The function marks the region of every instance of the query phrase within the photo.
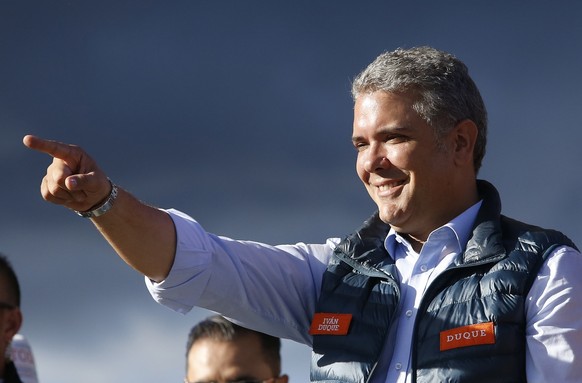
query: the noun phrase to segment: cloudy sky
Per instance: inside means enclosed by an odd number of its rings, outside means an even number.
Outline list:
[[[196,217],[210,232],[271,243],[322,242],[328,237],[345,235],[360,224],[374,209],[354,172],[355,153],[350,144],[352,104],[349,92],[350,80],[382,51],[427,44],[454,53],[467,64],[488,106],[490,121],[488,151],[480,176],[496,184],[502,195],[505,214],[540,225],[557,228],[582,245],[582,163],[580,110],[582,106],[582,3],[575,1],[407,1],[241,1],[166,1],[0,0],[0,163],[3,182],[0,192],[0,251],[11,258],[22,283],[25,322],[22,331],[32,344],[41,383],[179,382],[183,377],[185,340],[190,327],[209,313],[198,309],[183,317],[155,303],[146,291],[142,277],[123,263],[86,220],[40,199],[39,184],[50,158],[23,148],[21,138],[28,133],[80,145],[87,149],[114,181],[146,201],[157,206],[178,208]],[[308,382],[309,349],[287,341],[283,349],[284,367],[293,382]]]

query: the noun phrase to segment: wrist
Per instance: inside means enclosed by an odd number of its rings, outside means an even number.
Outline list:
[[[82,217],[87,218],[91,218],[98,217],[106,213],[112,208],[115,201],[118,195],[118,189],[116,185],[110,180],[109,181],[111,186],[111,190],[109,194],[105,200],[100,204],[96,207],[91,209],[87,211],[75,211],[75,213]]]

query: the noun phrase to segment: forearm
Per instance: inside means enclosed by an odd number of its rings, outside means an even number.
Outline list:
[[[176,247],[176,234],[173,222],[169,215],[163,211],[140,202],[132,195],[119,187],[118,196],[112,208],[106,214],[91,219],[97,228],[118,254],[128,265],[153,280],[158,282],[163,280],[168,275],[173,263]]]
[[[172,220],[165,212],[142,203],[126,191],[119,189],[116,197],[114,186],[94,160],[79,146],[43,139],[32,135],[28,135],[23,138],[24,145],[31,149],[50,155],[53,160],[41,182],[41,194],[46,201],[72,209],[91,219],[101,233],[125,262],[154,281],[161,281],[166,278],[173,264],[176,247],[176,231]]]

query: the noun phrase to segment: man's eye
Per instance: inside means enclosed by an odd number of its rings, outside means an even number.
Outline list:
[[[355,141],[354,146],[357,151],[361,151],[367,147],[368,145],[367,143],[363,142],[356,142]]]
[[[386,137],[385,142],[396,143],[405,142],[409,140],[409,137],[400,135],[393,135]]]

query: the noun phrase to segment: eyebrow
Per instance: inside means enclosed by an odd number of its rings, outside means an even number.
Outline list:
[[[410,131],[411,129],[407,126],[397,125],[399,126],[386,126],[374,132],[374,135],[385,135],[397,133],[405,133]],[[362,136],[352,136],[352,137],[351,141],[354,143],[358,142],[365,141],[364,137]]]

